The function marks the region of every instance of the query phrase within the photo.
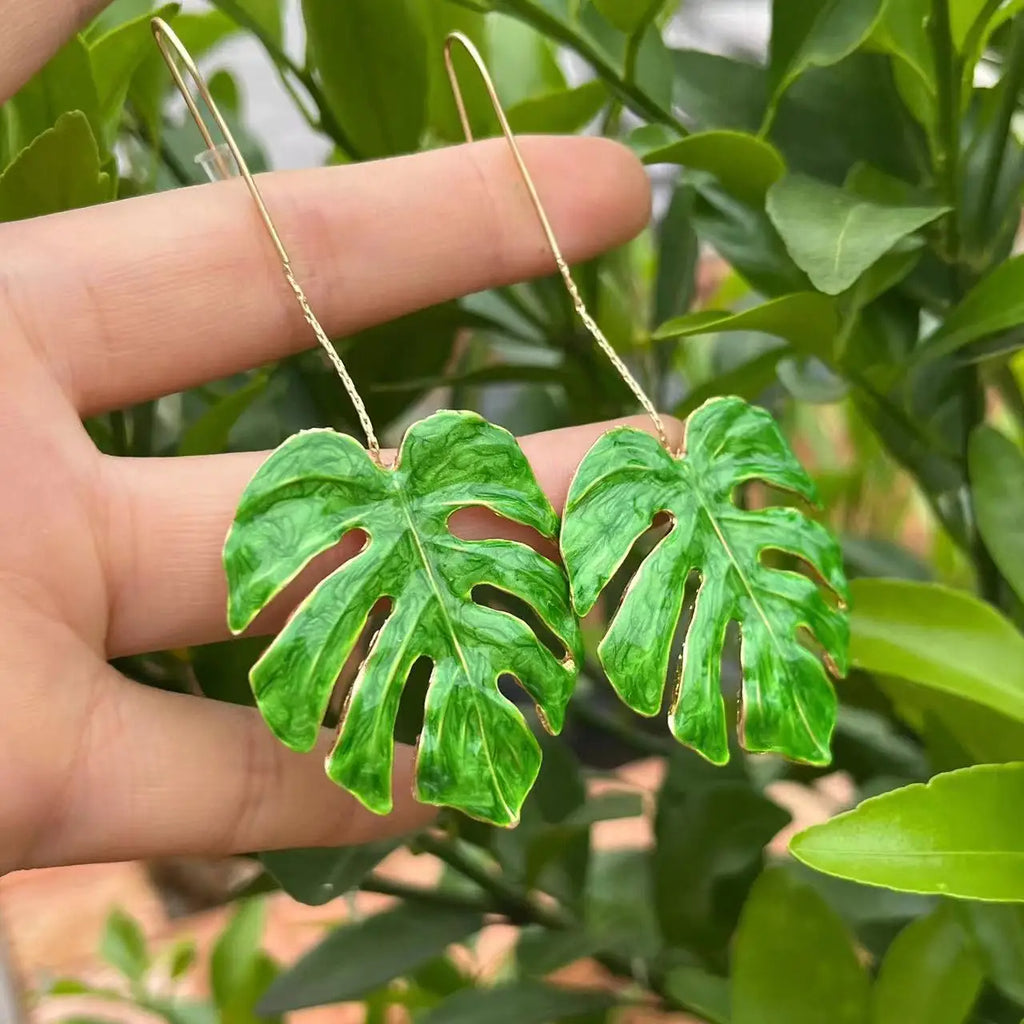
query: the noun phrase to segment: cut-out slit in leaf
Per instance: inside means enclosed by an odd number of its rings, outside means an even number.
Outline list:
[[[815,486],[792,454],[770,414],[733,397],[706,402],[688,421],[684,456],[673,457],[650,435],[634,428],[613,429],[598,441],[583,460],[570,487],[561,534],[561,546],[577,614],[587,615],[634,544],[659,513],[669,513],[674,525],[636,570],[598,651],[609,680],[623,701],[640,714],[655,715],[662,705],[674,631],[682,613],[687,580],[693,570],[700,571],[700,583],[673,692],[669,723],[675,737],[716,764],[729,758],[725,707],[721,691],[721,661],[728,623],[740,624],[743,679],[740,736],[746,750],[775,753],[814,764],[828,764],[836,713],[836,695],[822,661],[800,641],[798,630],[806,627],[826,654],[825,662],[841,676],[847,670],[849,627],[845,606],[849,597],[839,545],[827,529],[791,508],[738,509],[731,499],[735,487],[755,479],[815,502]],[[837,596],[838,606],[826,600],[817,584],[803,573],[762,565],[761,556],[767,550],[786,552],[807,563]]]
[[[457,509],[478,505],[553,539],[559,522],[513,436],[472,413],[440,412],[410,427],[393,468],[381,468],[353,438],[328,430],[307,431],[288,439],[261,467],[243,494],[223,555],[229,584],[229,625],[239,633],[315,557],[358,528],[369,538],[361,551],[328,576],[305,598],[250,674],[257,703],[270,728],[289,747],[308,752],[316,743],[334,684],[372,609],[385,597],[392,603],[348,692],[337,744],[326,762],[328,775],[378,814],[390,812],[395,723],[406,679],[418,659],[429,658],[432,667],[417,758],[416,795],[422,802],[454,807],[473,817],[512,826],[540,768],[541,749],[519,710],[498,691],[498,677],[512,674],[535,702],[542,720],[552,732],[560,732],[582,656],[580,636],[561,569],[527,545],[507,540],[462,540],[451,533],[448,520]],[[474,602],[473,589],[489,584],[527,603],[569,653],[557,659],[521,618]]]

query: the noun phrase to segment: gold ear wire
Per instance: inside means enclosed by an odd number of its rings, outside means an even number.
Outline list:
[[[651,400],[612,346],[588,311],[564,257],[550,221],[511,127],[486,64],[474,43],[462,32],[451,32],[446,39],[444,50],[445,64],[461,122],[467,141],[473,142],[473,134],[453,59],[453,48],[458,43],[466,51],[479,71],[504,137],[510,148],[555,261],[578,316],[653,422],[661,442],[667,450],[671,450],[664,423]]]
[[[279,257],[285,277],[299,304],[304,316],[341,380],[357,414],[372,457],[380,464],[380,446],[364,403],[345,365],[312,310],[305,294],[295,277],[290,258],[257,184],[226,121],[220,111],[200,71],[182,42],[163,19],[152,18],[151,28],[160,51],[221,175],[225,177],[233,176],[221,148],[215,144],[206,121],[181,69],[185,69],[213,119],[250,194]]]

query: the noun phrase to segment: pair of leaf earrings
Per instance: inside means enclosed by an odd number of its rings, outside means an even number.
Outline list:
[[[243,493],[224,549],[230,630],[240,634],[314,557],[336,546],[352,530],[366,535],[362,550],[329,575],[303,600],[250,673],[256,702],[269,727],[284,744],[302,752],[314,748],[340,674],[376,605],[386,598],[391,606],[348,692],[336,743],[326,762],[327,775],[378,814],[391,811],[395,724],[406,679],[419,658],[432,662],[416,762],[415,797],[498,825],[514,825],[541,766],[540,746],[519,709],[498,690],[501,676],[512,675],[534,700],[541,722],[553,734],[561,730],[584,656],[578,619],[590,612],[637,540],[665,513],[672,525],[634,575],[597,651],[609,681],[626,705],[648,717],[662,708],[673,642],[691,571],[702,579],[673,685],[669,724],[675,737],[717,764],[728,761],[728,732],[721,686],[721,659],[728,623],[740,623],[743,685],[740,737],[748,751],[771,751],[814,764],[827,764],[837,698],[822,662],[799,635],[809,629],[833,674],[845,673],[848,646],[847,591],[838,544],[826,529],[790,507],[747,511],[733,504],[732,493],[755,478],[813,501],[816,491],[768,413],[736,398],[713,399],[689,417],[683,452],[672,451],[661,417],[584,307],[481,56],[467,38],[455,33],[446,41],[445,60],[467,139],[473,139],[451,56],[454,44],[465,47],[479,69],[578,315],[652,419],[657,436],[629,427],[612,428],[595,443],[575,472],[561,524],[512,434],[471,412],[440,411],[408,428],[393,465],[385,465],[370,419],[346,368],[312,312],[260,193],[194,62],[167,25],[156,19],[153,32],[223,177],[235,172],[212,139],[176,61],[193,77],[254,200],[306,319],[335,367],[357,412],[369,446],[329,429],[305,430],[285,441],[262,465]],[[458,539],[447,526],[455,511],[483,507],[559,543],[565,570],[522,542]],[[559,658],[520,617],[476,602],[473,589],[487,585],[527,602],[565,649]],[[770,551],[787,552],[811,565],[836,598],[828,601],[809,576],[763,564]]]

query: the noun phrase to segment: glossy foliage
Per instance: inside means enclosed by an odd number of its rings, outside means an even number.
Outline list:
[[[498,677],[512,673],[536,701],[544,725],[559,732],[579,664],[579,633],[569,605],[565,579],[556,565],[524,544],[503,540],[465,541],[450,533],[447,521],[458,509],[478,505],[553,538],[558,521],[512,435],[471,413],[440,412],[410,427],[394,467],[382,469],[353,438],[327,430],[304,432],[286,441],[262,466],[244,493],[223,554],[229,583],[229,625],[241,632],[309,561],[355,529],[369,535],[363,549],[313,589],[250,673],[260,712],[276,735],[295,750],[310,750],[316,742],[336,680],[377,602],[388,597],[392,607],[349,691],[337,745],[327,761],[328,775],[379,814],[390,811],[394,726],[406,678],[419,657],[433,662],[417,761],[416,795],[425,802],[456,807],[477,818],[512,825],[540,767],[540,747],[518,708],[498,691]],[[521,619],[474,602],[474,587],[492,585],[530,604],[565,648],[557,657]]]
[[[728,761],[728,729],[720,687],[722,654],[728,622],[737,621],[742,631],[743,707],[740,724],[743,744],[752,751],[776,751],[796,760],[825,765],[836,714],[835,692],[818,656],[801,643],[797,630],[809,628],[826,651],[829,664],[841,674],[847,667],[848,622],[844,611],[833,606],[806,575],[764,565],[766,552],[783,551],[807,561],[843,602],[848,594],[838,544],[825,528],[789,507],[744,511],[732,501],[735,488],[755,478],[815,501],[815,486],[793,456],[770,414],[733,397],[710,401],[690,417],[683,456],[673,457],[650,435],[633,428],[614,429],[601,438],[585,457],[570,487],[561,536],[561,547],[577,613],[587,615],[637,540],[661,512],[671,516],[671,528],[637,572],[599,648],[600,659],[619,697],[640,714],[655,715],[662,705],[674,632],[682,612],[688,576],[695,569],[702,577],[679,668],[673,671],[669,723],[674,736],[717,764]]]

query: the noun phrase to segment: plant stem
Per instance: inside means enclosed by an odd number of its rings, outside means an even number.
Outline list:
[[[937,176],[944,201],[951,209],[945,220],[945,252],[948,262],[954,265],[959,262],[961,245],[959,215],[961,191],[960,184],[960,104],[963,64],[953,45],[948,0],[932,0],[929,24],[937,70],[938,128],[938,151],[935,155]]]
[[[397,897],[404,900],[448,908],[460,908],[485,914],[496,912],[496,908],[489,900],[467,894],[409,885],[393,881],[374,873],[368,876],[359,886],[362,891]]]
[[[335,118],[326,99],[311,71],[298,65],[266,32],[257,20],[234,0],[213,0],[214,4],[239,25],[255,36],[266,51],[279,75],[282,85],[295,102],[301,113],[313,129],[328,135],[338,148],[354,163],[362,158],[358,149]],[[312,118],[306,106],[301,100],[288,77],[289,74],[302,85],[316,109],[319,119]]]
[[[529,893],[512,884],[502,875],[493,873],[467,856],[457,843],[428,833],[417,841],[422,850],[435,856],[460,874],[474,882],[492,898],[495,909],[516,924],[536,923],[553,930],[564,930],[573,926],[576,922],[563,908],[543,906],[530,897]]]
[[[550,38],[567,46],[590,64],[600,77],[604,79],[631,109],[645,119],[669,125],[682,134],[689,134],[689,130],[677,119],[671,111],[664,108],[643,91],[627,80],[598,48],[563,20],[542,9],[535,0],[501,0],[498,9],[532,26]]]
[[[666,738],[650,735],[632,727],[619,719],[614,713],[606,711],[596,706],[584,697],[573,699],[571,706],[572,712],[579,720],[590,726],[618,739],[628,746],[640,753],[650,756],[667,756],[675,750],[675,744]]]

